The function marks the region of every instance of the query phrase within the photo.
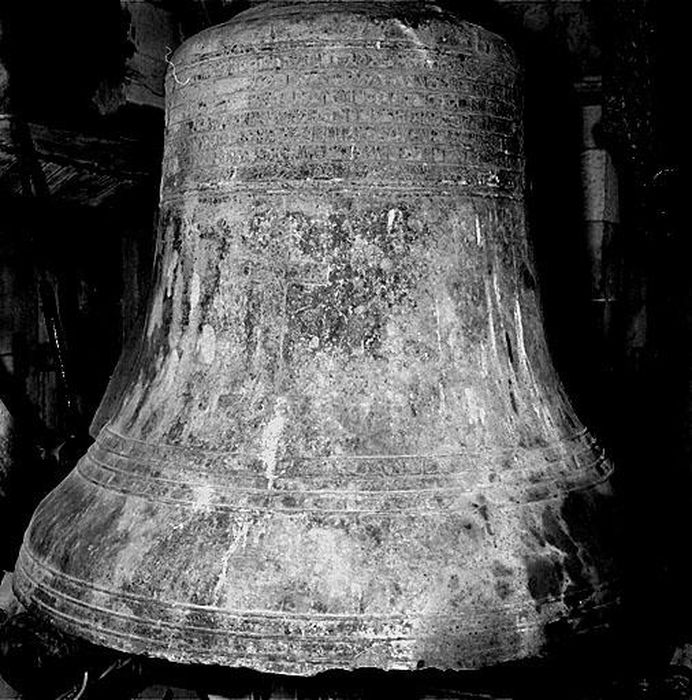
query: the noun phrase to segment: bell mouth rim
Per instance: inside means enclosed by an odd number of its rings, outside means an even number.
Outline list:
[[[227,0],[222,4],[227,8],[235,8],[233,7],[245,8],[268,4],[364,4],[368,5],[379,4],[406,4],[419,6],[422,4],[427,4],[436,5],[445,0]]]

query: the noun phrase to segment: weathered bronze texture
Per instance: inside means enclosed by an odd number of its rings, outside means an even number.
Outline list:
[[[6,495],[5,489],[11,473],[14,468],[14,444],[15,440],[14,433],[14,423],[10,414],[0,398],[0,506],[3,506],[2,502]]]
[[[470,668],[547,652],[559,638],[603,624],[613,596],[607,542],[610,515],[609,464],[575,415],[553,369],[545,342],[524,222],[521,90],[515,56],[501,38],[446,13],[431,3],[330,1],[266,2],[188,40],[174,55],[168,77],[167,117],[156,272],[142,342],[121,362],[103,406],[105,427],[73,473],[39,506],[27,534],[15,575],[19,599],[67,630],[118,649],[186,662],[215,663],[289,674],[312,674],[329,668]]]

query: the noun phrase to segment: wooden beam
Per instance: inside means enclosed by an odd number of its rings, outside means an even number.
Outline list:
[[[28,128],[34,148],[49,187],[51,197],[58,200],[79,201],[92,205],[99,204],[124,191],[143,186],[155,186],[160,162],[161,137],[159,133],[144,133],[137,138],[123,135],[87,132],[38,124],[29,124]],[[17,141],[12,116],[0,114],[0,191],[18,196],[21,192],[19,172],[22,166],[21,149]]]

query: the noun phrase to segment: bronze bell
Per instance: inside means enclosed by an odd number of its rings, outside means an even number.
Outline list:
[[[251,6],[228,23],[201,32],[177,50],[167,80],[167,109],[157,262],[145,327],[136,351],[121,361],[102,408],[107,418],[94,444],[72,473],[40,504],[27,533],[16,571],[16,592],[23,602],[69,632],[117,649],[185,662],[213,663],[290,674],[311,674],[331,668],[469,668],[544,653],[555,639],[602,625],[615,597],[612,570],[601,529],[609,517],[609,464],[576,416],[556,376],[545,342],[525,229],[520,81],[516,58],[504,40],[427,2],[336,0],[276,0]]]

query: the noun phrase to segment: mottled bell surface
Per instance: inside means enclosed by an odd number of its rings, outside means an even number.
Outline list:
[[[121,362],[103,404],[99,437],[72,473],[41,503],[26,534],[15,577],[19,599],[67,631],[117,649],[186,662],[213,663],[290,674],[311,674],[331,668],[470,668],[549,652],[560,640],[605,624],[614,595],[608,545],[610,527],[609,464],[574,413],[555,374],[544,336],[524,218],[521,88],[516,60],[505,41],[428,3],[308,1],[262,3],[188,40],[174,55],[167,79],[167,114],[156,269],[147,317],[138,347]]]
[[[14,426],[12,417],[0,398],[0,504],[2,504],[2,500],[6,495],[5,490],[14,466]]]

